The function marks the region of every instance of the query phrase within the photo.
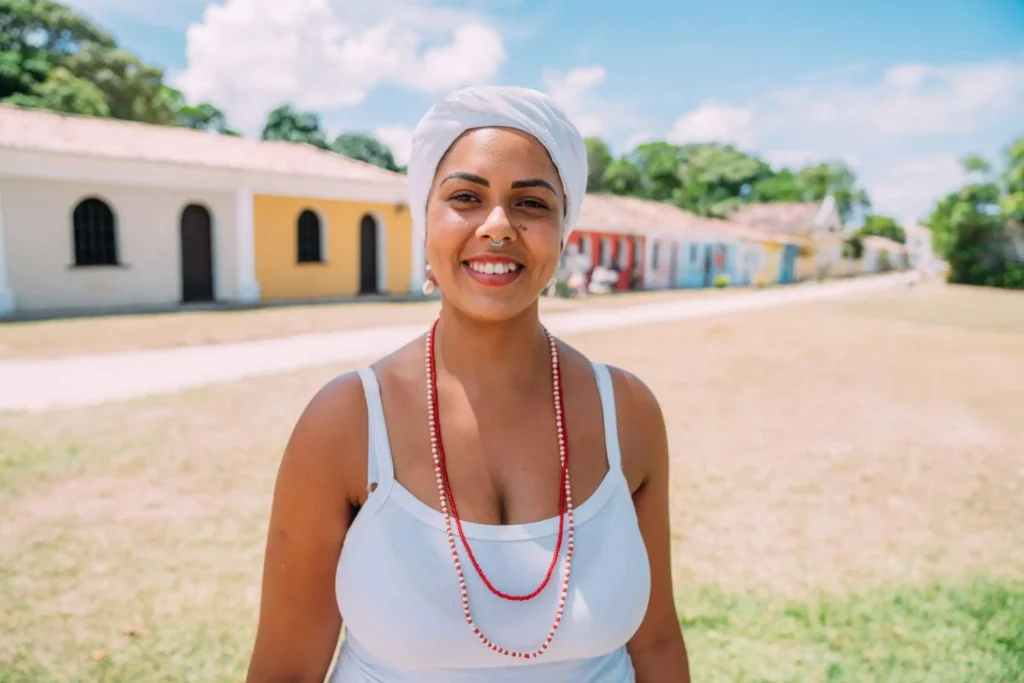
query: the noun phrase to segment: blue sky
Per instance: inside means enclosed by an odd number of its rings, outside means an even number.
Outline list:
[[[403,157],[412,127],[434,100],[455,87],[487,81],[546,89],[563,103],[586,133],[601,135],[618,152],[644,139],[722,140],[761,154],[778,166],[836,157],[852,165],[868,187],[878,210],[911,222],[925,215],[934,199],[963,181],[957,160],[970,152],[996,157],[1010,138],[1024,134],[1024,4],[1018,0],[902,0],[898,2],[830,0],[609,1],[605,0],[229,0],[72,0],[72,4],[112,31],[121,44],[162,67],[190,98],[210,101],[226,111],[232,124],[254,135],[269,109],[284,100],[318,112],[331,133],[347,130],[375,133]]]

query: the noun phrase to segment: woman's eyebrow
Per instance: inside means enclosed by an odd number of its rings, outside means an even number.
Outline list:
[[[488,180],[480,176],[474,174],[463,172],[453,172],[444,178],[440,184],[441,185],[450,180],[456,179],[460,179],[475,183],[486,187],[490,187],[490,184]]]
[[[539,178],[515,181],[511,184],[511,189],[538,187],[543,187],[549,189],[551,193],[557,196],[557,192],[553,185],[547,181]]]

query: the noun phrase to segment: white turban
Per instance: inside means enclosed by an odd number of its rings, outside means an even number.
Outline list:
[[[422,284],[424,266],[422,245],[426,230],[426,212],[428,196],[440,160],[456,140],[468,130],[487,127],[504,127],[522,131],[535,137],[547,150],[559,174],[565,195],[566,210],[562,242],[576,224],[586,190],[588,170],[586,149],[582,135],[561,107],[548,95],[531,89],[503,86],[477,86],[456,91],[432,107],[418,124],[414,132],[408,169],[409,196],[413,222],[414,255],[413,274],[414,283]]]

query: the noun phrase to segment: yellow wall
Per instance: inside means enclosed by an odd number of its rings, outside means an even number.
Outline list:
[[[359,228],[362,217],[369,212],[383,222],[387,294],[408,294],[411,274],[411,217],[407,209],[398,212],[393,204],[388,204],[267,195],[255,195],[254,200],[254,230],[256,274],[263,299],[339,297],[356,296],[359,291]],[[300,212],[310,208],[321,217],[321,229],[326,233],[324,263],[297,263],[297,223]]]
[[[782,245],[773,243],[762,243],[762,252],[764,256],[764,261],[761,268],[755,276],[755,281],[759,284],[775,284],[779,281],[780,267],[780,260],[783,250]]]

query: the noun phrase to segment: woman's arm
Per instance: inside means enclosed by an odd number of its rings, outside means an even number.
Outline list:
[[[620,370],[613,370],[621,448],[631,460],[624,462],[628,479],[641,482],[633,495],[639,525],[648,553],[651,569],[651,592],[647,611],[641,626],[627,645],[636,673],[636,683],[690,683],[688,658],[674,600],[672,580],[669,510],[669,457],[666,429],[660,405],[650,389],[635,376]]]
[[[246,683],[322,683],[329,668],[338,642],[341,621],[335,597],[334,578],[342,544],[357,505],[358,488],[353,484],[365,481],[367,444],[365,402],[357,375],[344,375],[325,387],[309,403],[294,428],[281,461],[274,491],[265,555],[260,612],[256,639]]]

